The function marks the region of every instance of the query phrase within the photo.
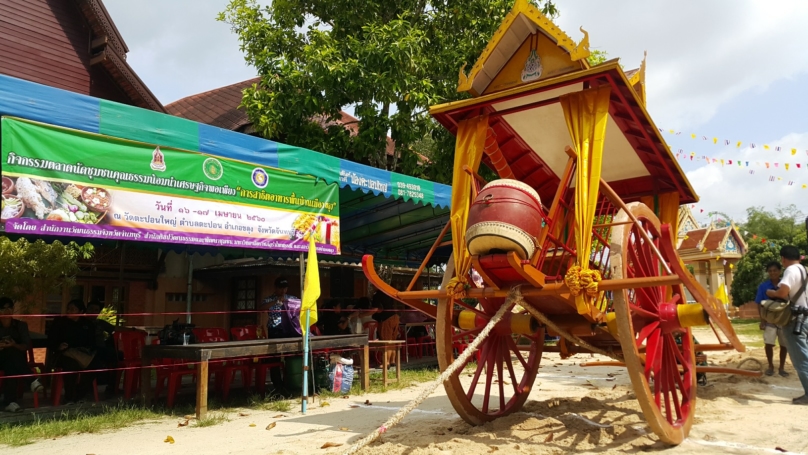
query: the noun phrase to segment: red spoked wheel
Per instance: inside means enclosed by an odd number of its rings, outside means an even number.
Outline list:
[[[648,424],[662,441],[669,444],[679,444],[686,438],[692,425],[696,398],[696,378],[695,353],[690,329],[681,326],[677,314],[677,306],[687,304],[683,286],[678,285],[648,287],[615,291],[613,308],[616,314],[617,328],[625,362],[633,387]],[[661,250],[660,243],[666,240],[660,236],[660,222],[648,207],[637,202],[627,206],[651,239],[649,244],[641,234],[640,227],[627,223],[612,231],[611,256],[612,278],[650,278],[668,275],[654,249]],[[628,215],[622,211],[613,219],[615,223],[630,221]],[[663,260],[668,265],[679,257],[666,257],[663,252]]]
[[[544,330],[540,329],[530,336],[512,334],[507,318],[503,318],[479,347],[476,355],[471,356],[468,362],[444,383],[447,395],[459,416],[472,425],[478,425],[520,410],[527,399],[538,371],[544,342]],[[455,360],[454,347],[468,345],[504,302],[504,299],[484,299],[475,307],[455,299],[441,299],[438,304],[436,325],[437,353],[440,368],[442,372]],[[455,308],[459,311],[465,310],[474,312],[478,322],[475,329],[459,329],[454,326]],[[443,281],[443,289],[454,276],[453,258],[449,258]],[[521,340],[528,340],[530,344],[519,344]]]

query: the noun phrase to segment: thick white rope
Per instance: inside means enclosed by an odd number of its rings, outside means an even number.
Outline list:
[[[355,443],[342,454],[349,455],[355,453],[374,441],[383,433],[398,423],[426,399],[441,385],[460,368],[464,366],[468,360],[490,333],[493,328],[513,306],[517,299],[517,295],[521,298],[518,287],[511,290],[504,303],[481,331],[458,358],[429,386],[415,399],[401,409],[377,429]],[[445,304],[451,304],[450,300]]]

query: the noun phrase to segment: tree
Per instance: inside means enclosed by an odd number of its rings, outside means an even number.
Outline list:
[[[780,262],[779,252],[783,242],[776,240],[772,240],[759,238],[749,241],[747,252],[735,266],[731,289],[731,293],[733,305],[740,306],[755,299],[758,285],[766,279],[765,266],[771,262]]]
[[[92,257],[93,247],[90,243],[80,246],[74,242],[66,244],[56,241],[49,244],[40,239],[30,242],[23,238],[13,241],[5,237],[0,237],[0,294],[23,304],[23,308],[28,304],[42,302],[46,294],[67,285],[73,284],[79,268],[77,262],[79,258],[88,259]]]
[[[464,63],[473,64],[513,4],[513,0],[371,0],[361,2],[342,0],[274,0],[270,7],[262,8],[253,0],[232,0],[218,19],[229,23],[239,38],[246,61],[258,70],[261,82],[244,91],[242,105],[258,132],[264,137],[342,157],[348,157],[383,169],[395,169],[408,174],[445,182],[451,181],[454,138],[428,116],[428,106],[469,96],[456,93],[459,66]],[[354,135],[340,123],[340,110],[352,106],[358,119]],[[552,0],[531,0],[549,17],[559,13]],[[386,154],[388,133],[396,143],[392,157]],[[429,166],[425,166],[413,147],[428,158]]]
[[[782,241],[786,244],[795,244],[805,235],[804,214],[793,204],[784,207],[778,205],[773,212],[766,210],[762,207],[748,207],[747,212],[747,220],[740,227],[746,241],[757,238]]]

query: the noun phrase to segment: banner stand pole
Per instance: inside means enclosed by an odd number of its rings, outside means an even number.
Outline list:
[[[309,354],[309,336],[310,332],[309,328],[310,320],[310,310],[306,309],[306,319],[303,338],[303,374],[302,407],[302,412],[305,416],[307,409],[308,385],[308,376],[309,364],[308,360]]]

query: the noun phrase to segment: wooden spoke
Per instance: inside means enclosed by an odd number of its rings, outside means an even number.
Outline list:
[[[537,374],[544,341],[544,330],[540,329],[535,335],[526,337],[530,344],[528,353],[521,352],[511,336],[492,332],[479,346],[479,359],[476,370],[471,378],[465,377],[462,382],[460,373],[451,376],[444,384],[447,394],[454,408],[465,421],[473,425],[478,425],[520,410],[526,401]],[[480,329],[465,330],[455,334],[452,324],[452,305],[448,299],[441,299],[438,305],[436,327],[436,338],[439,365],[443,372],[455,359],[452,343],[479,335]],[[491,318],[504,302],[504,298],[489,298],[476,309],[464,303],[458,303],[462,308],[471,310],[486,319]],[[442,286],[444,287],[454,275],[453,260],[449,259]],[[505,387],[504,381],[508,376],[512,386]],[[495,376],[500,384],[496,387],[492,387]],[[515,365],[514,356],[519,363]]]
[[[662,310],[671,311],[671,306],[686,304],[682,285],[628,289],[614,292],[614,308],[624,360],[635,392],[649,426],[664,443],[679,444],[687,435],[693,422],[696,389],[695,378],[695,355],[690,329],[681,327],[674,321],[662,321]],[[661,226],[655,215],[645,205],[634,203],[627,206],[641,226],[630,224],[613,227],[611,238],[611,252],[612,279],[639,278],[651,278],[667,275],[664,269],[677,270],[673,263],[679,261],[675,248],[669,248],[663,243],[671,240],[661,236]],[[628,220],[628,215],[622,211],[613,219],[615,223]],[[661,251],[662,260],[653,252],[654,247]],[[640,229],[644,230],[651,242],[646,241]],[[677,337],[681,337],[681,342],[677,344]]]

